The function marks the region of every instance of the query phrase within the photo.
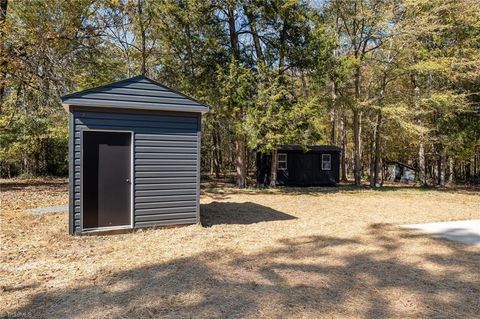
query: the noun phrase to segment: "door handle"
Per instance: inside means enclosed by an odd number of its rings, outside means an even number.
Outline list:
[[[129,178],[127,178],[126,181],[128,183],[130,183],[131,182]]]

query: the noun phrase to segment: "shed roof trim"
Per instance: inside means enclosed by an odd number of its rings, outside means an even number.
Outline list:
[[[335,145],[306,145],[304,146],[296,144],[291,144],[289,145],[282,145],[278,146],[277,151],[306,151],[304,150],[311,151],[315,151],[322,152],[320,151],[331,152],[341,152],[341,148]]]
[[[66,95],[61,98],[63,106],[69,106],[71,105],[107,108],[123,108],[145,110],[158,110],[169,111],[192,112],[208,112],[209,108],[204,104],[175,90],[168,87],[144,76],[136,76],[131,78],[115,82],[101,86]]]

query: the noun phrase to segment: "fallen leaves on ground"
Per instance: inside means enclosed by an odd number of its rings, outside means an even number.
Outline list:
[[[480,251],[476,248],[400,229],[398,225],[428,222],[480,218],[480,193],[470,189],[445,191],[423,190],[407,187],[391,187],[382,191],[346,187],[334,188],[260,190],[208,189],[203,192],[201,209],[203,226],[197,225],[173,228],[149,229],[126,234],[105,236],[68,236],[67,231],[67,214],[58,213],[37,215],[24,213],[21,209],[65,204],[67,199],[65,180],[50,180],[47,186],[43,180],[7,186],[2,182],[1,243],[1,294],[0,313],[30,313],[33,317],[124,318],[158,317],[249,318],[337,318],[341,317],[364,318],[403,317],[473,318],[480,313]]]

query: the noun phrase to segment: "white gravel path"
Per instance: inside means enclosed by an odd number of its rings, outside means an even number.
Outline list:
[[[68,212],[68,205],[61,205],[59,206],[45,207],[41,208],[27,209],[26,211],[30,213],[37,214],[51,213],[60,212]]]
[[[402,228],[416,230],[437,237],[445,238],[451,240],[471,245],[480,246],[480,219],[475,220],[466,220],[460,221],[444,222],[421,224],[403,225]]]

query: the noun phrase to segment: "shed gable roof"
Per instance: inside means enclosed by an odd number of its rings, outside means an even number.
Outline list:
[[[84,106],[104,108],[116,108],[146,110],[176,111],[185,112],[208,112],[208,106],[175,90],[167,87],[155,81],[144,76],[136,76],[131,78],[115,82],[101,86],[66,95],[61,98],[63,106],[68,106],[72,105],[79,106]]]

